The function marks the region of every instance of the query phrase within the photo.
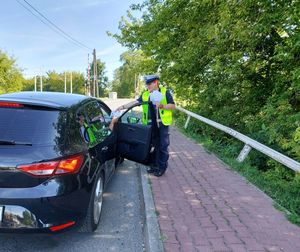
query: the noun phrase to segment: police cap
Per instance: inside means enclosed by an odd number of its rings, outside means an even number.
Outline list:
[[[159,80],[159,76],[157,75],[148,75],[144,77],[146,84],[147,85],[154,81],[155,80]]]

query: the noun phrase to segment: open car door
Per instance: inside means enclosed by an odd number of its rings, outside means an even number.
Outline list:
[[[117,128],[117,150],[120,156],[125,158],[139,163],[148,164],[150,163],[150,154],[153,150],[152,141],[152,125],[143,125],[141,121],[142,115],[141,106],[135,106],[124,113],[120,118]]]

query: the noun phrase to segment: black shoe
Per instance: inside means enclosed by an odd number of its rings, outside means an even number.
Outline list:
[[[153,173],[154,175],[154,176],[158,177],[162,176],[165,172],[165,170],[158,170]]]

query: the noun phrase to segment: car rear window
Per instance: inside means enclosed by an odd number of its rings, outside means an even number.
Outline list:
[[[41,109],[42,108],[35,109],[25,107],[23,108],[0,108],[0,140],[4,140],[20,142],[25,142],[30,143],[34,145],[51,145],[64,144],[65,134],[66,116],[66,112],[57,110]]]

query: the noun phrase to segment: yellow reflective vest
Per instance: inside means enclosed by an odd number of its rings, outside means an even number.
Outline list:
[[[143,114],[142,123],[145,125],[147,125],[149,120],[148,117],[148,113],[149,107],[148,102],[150,94],[149,90],[142,93],[142,100]],[[163,109],[159,109],[160,117],[163,124],[163,125],[167,126],[172,124],[172,112],[171,110]],[[164,105],[168,104],[167,103],[166,94],[167,89],[165,87],[161,87],[160,90],[163,96],[163,98],[160,103]]]

